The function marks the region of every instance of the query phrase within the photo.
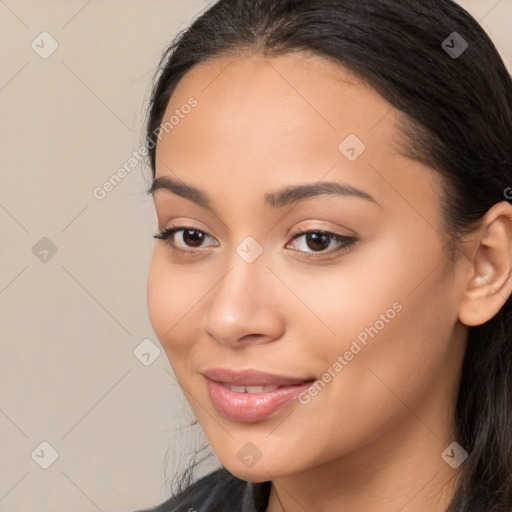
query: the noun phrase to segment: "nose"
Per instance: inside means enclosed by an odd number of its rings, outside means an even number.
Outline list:
[[[203,319],[203,330],[220,344],[235,346],[244,346],[248,343],[267,343],[280,338],[284,332],[285,324],[278,302],[279,294],[284,294],[284,287],[267,266],[266,258],[260,257],[252,263],[248,263],[236,255],[230,261],[230,267],[209,295],[209,299]]]

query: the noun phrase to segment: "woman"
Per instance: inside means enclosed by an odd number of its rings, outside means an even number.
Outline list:
[[[147,135],[158,229],[148,282],[148,305],[151,321],[188,401],[222,467],[193,484],[185,478],[181,491],[153,511],[411,511],[492,512],[512,510],[512,417],[511,326],[512,208],[508,200],[512,177],[512,80],[489,37],[470,15],[450,0],[220,0],[203,13],[166,51],[151,99]]]

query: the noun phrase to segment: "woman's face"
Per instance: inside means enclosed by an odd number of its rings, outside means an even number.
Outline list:
[[[297,54],[268,59],[259,56],[213,60],[196,66],[181,80],[171,99],[162,122],[173,119],[157,144],[154,196],[159,230],[182,228],[166,241],[156,239],[148,282],[148,305],[151,322],[193,411],[220,461],[234,474],[246,480],[263,481],[358,456],[374,460],[407,437],[418,442],[435,439],[441,447],[450,443],[451,409],[456,393],[466,331],[458,321],[457,311],[466,275],[464,259],[454,264],[443,251],[440,182],[433,170],[402,155],[399,115],[381,96],[339,67],[318,57]],[[251,387],[252,396],[210,382],[204,374],[213,369],[250,370],[287,377],[306,384],[285,387],[273,394]],[[322,187],[323,194],[278,192],[292,186],[318,187],[328,181],[339,188]],[[279,385],[279,381],[242,378],[238,383]],[[186,199],[185,185],[201,191]],[[161,179],[175,181],[174,193]]]

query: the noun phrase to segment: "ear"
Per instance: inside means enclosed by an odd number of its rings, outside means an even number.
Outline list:
[[[459,321],[468,326],[474,326],[483,324],[495,316],[512,293],[512,205],[504,201],[494,205],[487,213],[481,227],[478,231],[478,237],[474,242],[476,246],[472,252],[473,256],[471,263],[470,279],[466,283],[466,288],[459,306]]]

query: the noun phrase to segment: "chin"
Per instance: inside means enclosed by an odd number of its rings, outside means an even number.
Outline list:
[[[250,482],[259,483],[267,481],[274,479],[276,475],[269,471],[258,462],[253,468],[248,468],[242,467],[238,464],[232,465],[224,465],[225,468],[236,477],[242,480]]]

